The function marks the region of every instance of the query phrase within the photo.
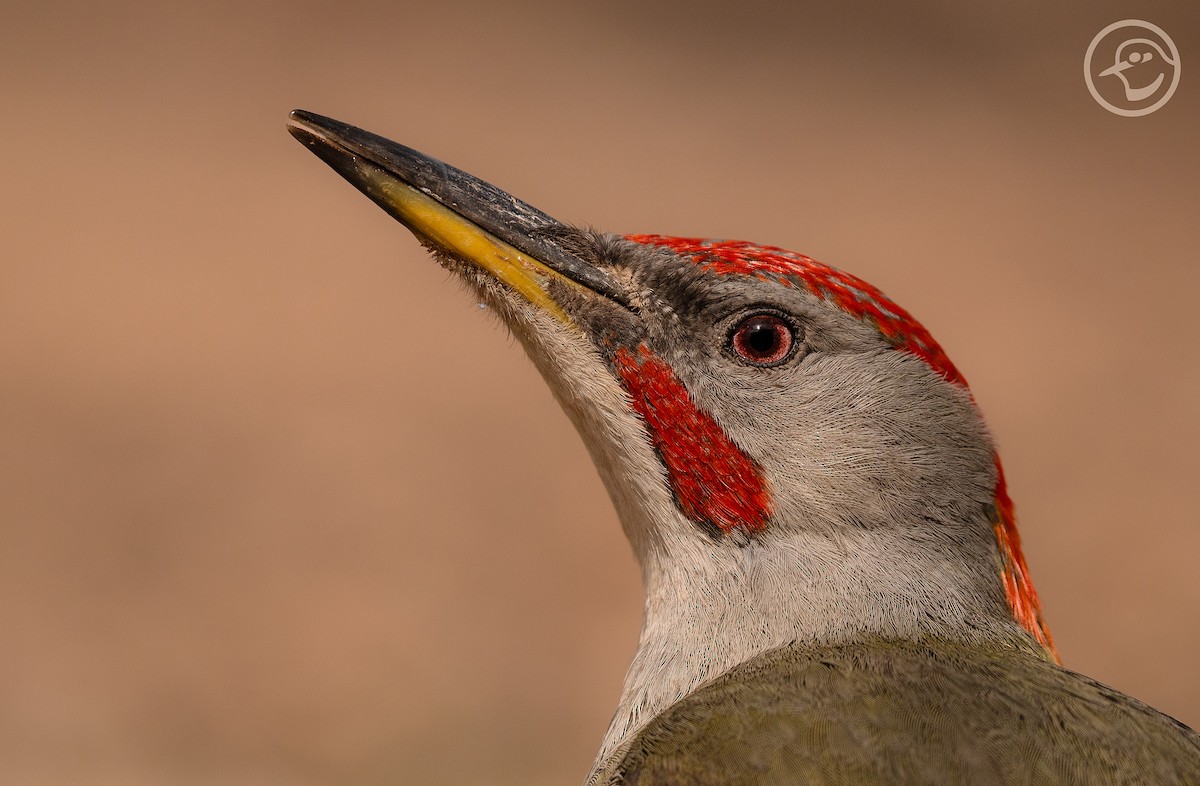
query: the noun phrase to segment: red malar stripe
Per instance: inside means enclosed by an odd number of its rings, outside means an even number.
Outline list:
[[[645,421],[654,445],[663,459],[673,489],[682,511],[693,521],[713,525],[727,535],[738,529],[750,535],[766,529],[771,510],[770,494],[759,466],[734,444],[710,415],[697,407],[670,367],[651,352],[644,344],[635,351],[625,348],[618,349],[615,358],[617,371],[631,397],[635,409]]]

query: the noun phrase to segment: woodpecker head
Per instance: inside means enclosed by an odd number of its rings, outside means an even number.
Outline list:
[[[706,672],[740,656],[737,649],[855,633],[965,635],[1011,630],[1053,652],[1021,552],[1004,480],[990,437],[960,373],[924,327],[868,283],[796,253],[748,243],[643,235],[618,236],[571,228],[470,175],[395,143],[327,118],[296,111],[289,128],[298,139],[401,222],[495,309],[523,344],[585,439],[642,565],[649,600],[642,649],[657,648],[646,669],[657,669],[679,643],[654,628],[672,625],[698,630]]]

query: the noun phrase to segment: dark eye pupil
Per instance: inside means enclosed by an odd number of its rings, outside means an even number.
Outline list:
[[[778,349],[782,339],[779,334],[779,326],[760,320],[752,323],[746,327],[746,337],[745,341],[748,348],[754,352],[763,356],[770,356]]]

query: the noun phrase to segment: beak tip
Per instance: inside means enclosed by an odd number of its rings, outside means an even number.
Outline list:
[[[299,141],[310,146],[318,137],[317,130],[311,120],[312,114],[298,109],[290,112],[287,119],[286,126],[289,133]]]
[[[306,109],[293,109],[288,115],[288,121],[290,125],[294,122],[299,122],[299,124],[312,124],[312,122],[319,122],[323,120],[328,120],[328,118],[324,118],[315,112],[310,112]]]
[[[300,109],[293,109],[288,115],[286,124],[289,132],[300,141],[310,146],[320,141],[327,140],[331,134],[336,135],[339,130],[352,129],[347,125],[316,113]]]

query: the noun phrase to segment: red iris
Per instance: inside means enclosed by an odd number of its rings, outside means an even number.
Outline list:
[[[793,326],[781,317],[770,313],[758,313],[750,316],[741,321],[731,334],[730,345],[739,358],[751,364],[761,366],[771,366],[782,362],[791,356],[795,343],[795,332]]]

